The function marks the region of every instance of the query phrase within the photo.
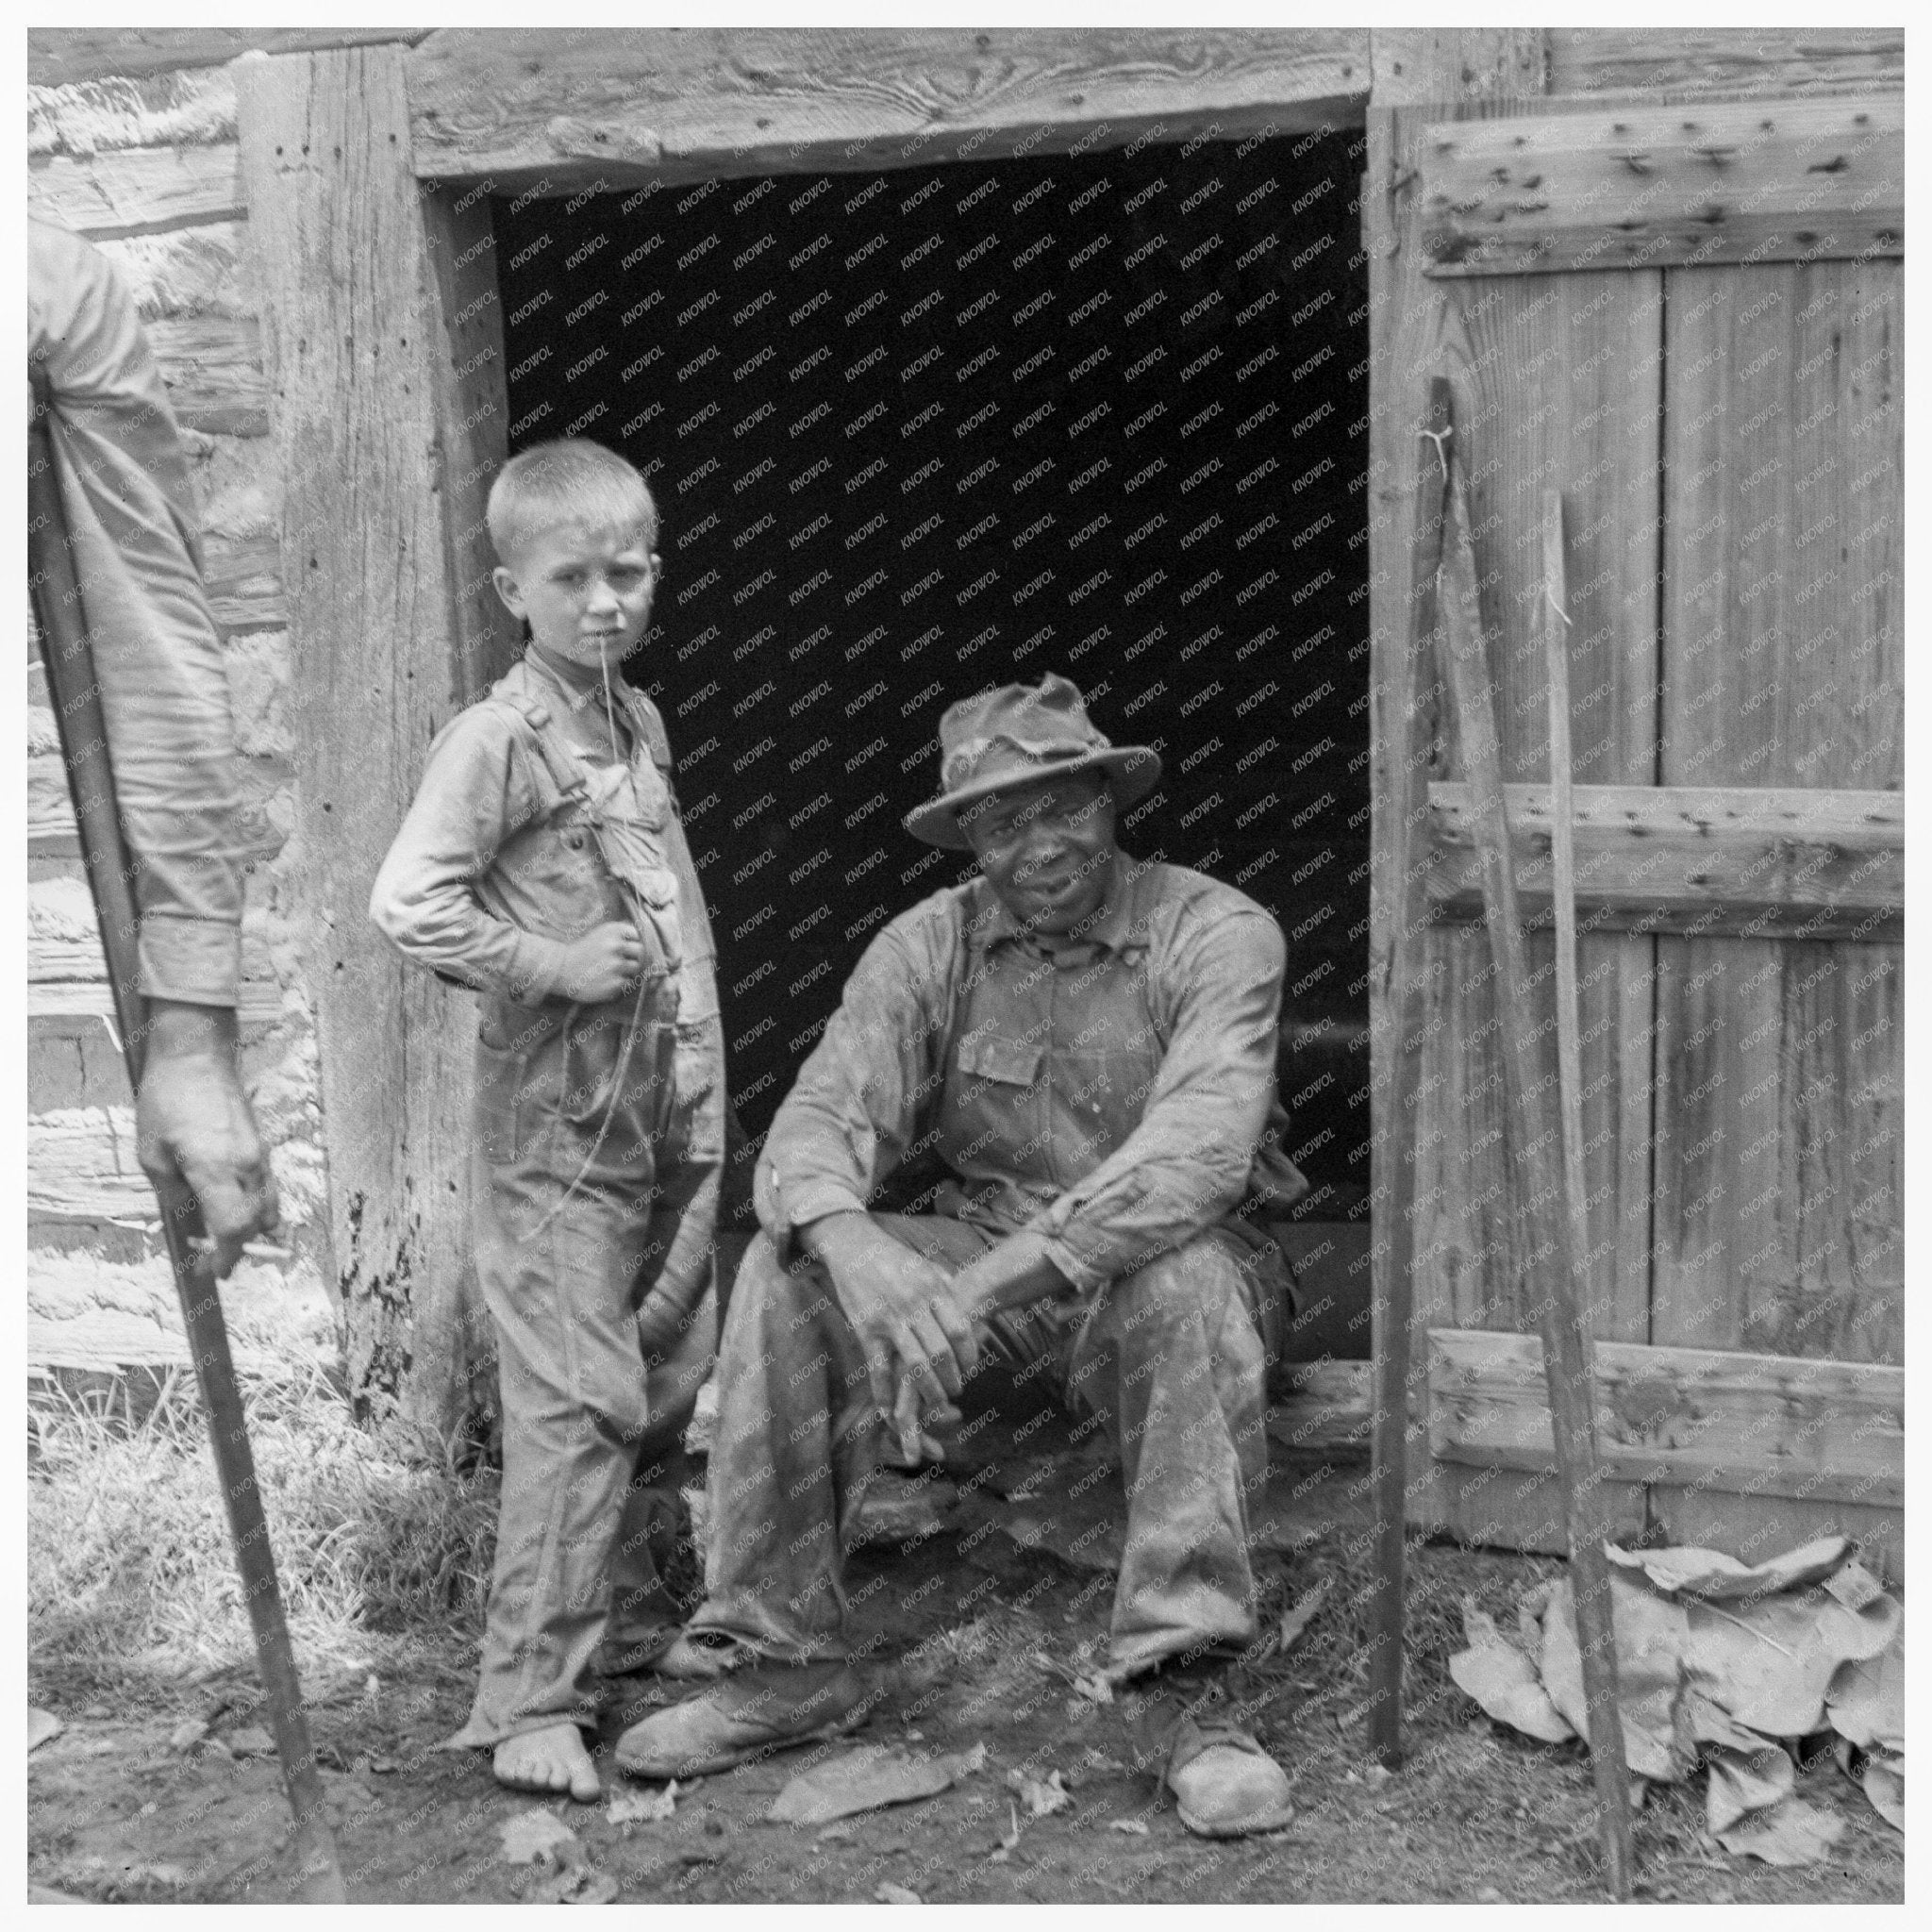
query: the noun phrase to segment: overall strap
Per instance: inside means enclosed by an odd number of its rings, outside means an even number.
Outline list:
[[[517,724],[516,739],[525,752],[538,794],[540,814],[546,817],[565,803],[583,797],[588,788],[582,771],[566,747],[552,733],[550,711],[541,700],[530,694],[494,691],[483,701],[497,707]]]

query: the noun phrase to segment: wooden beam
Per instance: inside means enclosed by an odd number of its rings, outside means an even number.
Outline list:
[[[449,301],[432,227],[444,217],[411,172],[402,47],[381,47],[243,59],[235,68],[244,182],[259,271],[275,434],[286,466],[281,551],[302,590],[288,608],[297,751],[296,831],[308,857],[301,875],[329,1156],[329,1214],[336,1276],[346,1305],[351,1382],[358,1406],[379,1411],[392,1405],[438,1430],[462,1420],[479,1351],[469,1252],[468,1190],[474,1030],[468,997],[403,966],[365,917],[369,884],[408,805],[431,735],[473,695],[472,667],[488,654],[467,640],[459,560],[473,547],[489,465],[475,454],[490,427],[448,418],[469,335]]]
[[[1402,1425],[1383,1420],[1385,1448],[1402,1441],[1405,1466],[1379,1489],[1375,1595],[1370,1613],[1370,1746],[1387,1767],[1400,1763],[1406,1527],[1386,1520],[1398,1487],[1411,1515],[1415,1491],[1428,1491],[1431,1469],[1413,1418],[1426,1406],[1411,1339],[1417,1270],[1424,1256],[1415,1229],[1420,1159],[1416,1118],[1425,1039],[1416,964],[1426,908],[1416,869],[1424,791],[1438,737],[1438,706],[1427,659],[1435,576],[1423,553],[1440,530],[1440,496],[1429,497],[1416,432],[1428,424],[1428,399],[1416,378],[1439,355],[1441,300],[1423,281],[1412,188],[1424,102],[1471,117],[1516,112],[1544,89],[1545,45],[1541,30],[1375,30],[1372,34],[1373,101],[1360,200],[1370,288],[1371,385],[1369,473],[1371,825],[1370,987],[1372,1156],[1372,1338],[1378,1376],[1401,1382]]]
[[[1768,95],[1888,83],[1903,86],[1906,39],[1900,28],[1746,26],[1724,28],[1662,28],[1648,23],[1634,26],[1591,27],[1557,26],[1549,29],[1550,92],[1554,94],[1669,91],[1674,94]]]
[[[27,200],[31,212],[95,241],[169,232],[179,227],[246,219],[241,192],[239,150],[232,142],[209,146],[157,147],[112,151],[83,158],[62,156],[30,158]]]
[[[1904,806],[1902,792],[1700,787],[1581,786],[1574,788],[1577,905],[1591,927],[1613,930],[1895,941],[1902,937],[1904,911]],[[1440,919],[1463,922],[1482,917],[1479,859],[1468,787],[1438,781],[1427,788],[1434,848],[1425,884],[1432,913]],[[1549,787],[1508,784],[1504,793],[1520,892],[1535,924],[1546,923],[1550,908],[1552,823]]]
[[[408,58],[416,171],[427,178],[490,179],[500,189],[570,192],[601,178],[608,185],[725,175],[868,171],[947,160],[1099,150],[1210,134],[1229,139],[1359,125],[1369,86],[1369,39],[1365,29],[1235,30],[1210,28],[793,28],[756,27],[523,30],[438,29]]]
[[[27,32],[28,78],[31,85],[55,87],[108,76],[128,76],[223,65],[249,50],[288,53],[391,42],[414,43],[431,31],[425,27],[291,29],[118,26],[69,28],[30,28]]]
[[[1897,1507],[1903,1503],[1905,1370],[1892,1365],[1596,1341],[1593,1350],[1603,1469],[1609,1479],[1695,1487],[1701,1491]],[[1541,1338],[1492,1331],[1429,1330],[1429,1442],[1438,1458],[1466,1465],[1541,1472],[1556,1467]]]
[[[1904,99],[1889,92],[1849,97],[1674,108],[1632,106],[1498,125],[1441,122],[1426,129],[1422,149],[1424,242],[1430,275],[1450,276],[1894,256],[1904,253]]]

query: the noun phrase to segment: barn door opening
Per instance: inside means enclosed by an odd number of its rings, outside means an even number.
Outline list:
[[[961,860],[909,841],[898,819],[935,786],[935,725],[946,705],[990,684],[1059,670],[1079,682],[1103,730],[1161,750],[1162,788],[1128,816],[1125,845],[1228,878],[1274,911],[1291,941],[1280,1074],[1298,1161],[1315,1183],[1303,1245],[1310,1291],[1297,1353],[1365,1356],[1367,1165],[1367,300],[1357,202],[1360,136],[1341,132],[837,175],[716,178],[615,193],[498,199],[493,208],[512,450],[557,434],[589,434],[625,451],[650,475],[665,519],[658,626],[633,674],[665,708],[686,817],[714,910],[734,1102],[754,1147],[878,924],[960,874]]]

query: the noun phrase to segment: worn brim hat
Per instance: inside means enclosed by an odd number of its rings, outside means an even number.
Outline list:
[[[1101,771],[1110,779],[1116,805],[1130,806],[1145,796],[1158,781],[1162,765],[1157,753],[1145,746],[1115,746],[1089,721],[1081,694],[1069,679],[1049,673],[1037,689],[1014,683],[954,704],[940,720],[941,794],[917,808],[904,821],[907,830],[924,842],[949,850],[971,850],[960,809],[989,795],[1089,771]]]

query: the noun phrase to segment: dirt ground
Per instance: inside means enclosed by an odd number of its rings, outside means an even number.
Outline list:
[[[678,1692],[647,1675],[613,1681],[599,1754],[608,1793],[598,1805],[548,1804],[621,1900],[870,1902],[886,1883],[930,1902],[1589,1901],[1601,1896],[1583,1746],[1541,1746],[1491,1724],[1447,1679],[1465,1598],[1506,1617],[1549,1562],[1443,1546],[1412,1551],[1404,1768],[1385,1773],[1365,1748],[1366,1468],[1277,1457],[1267,1504],[1254,1524],[1268,1640],[1243,1661],[1191,1665],[1174,1688],[1251,1708],[1253,1728],[1289,1772],[1299,1816],[1276,1835],[1217,1844],[1190,1836],[1153,1780],[1128,1769],[1133,1694],[1103,1706],[1074,1690],[1104,1644],[1118,1516],[1107,1480],[1077,1491],[1078,1450],[1039,1443],[878,1512],[881,1533],[855,1555],[849,1583],[858,1626],[891,1670],[892,1691],[853,1741],[902,1744],[916,1755],[986,1750],[984,1764],[935,1797],[809,1828],[767,1820],[785,1782],[826,1748],[808,1744],[679,1789],[671,1818],[613,1824],[609,1792],[641,1790],[614,1774],[607,1753],[625,1722]],[[270,1902],[292,1896],[287,1813],[249,1665],[242,1660],[193,1684],[135,1686],[107,1700],[42,1657],[30,1690],[66,1726],[28,1759],[31,1880],[91,1900]],[[548,1896],[543,1867],[505,1861],[498,1828],[538,1803],[494,1787],[484,1754],[437,1751],[466,1713],[475,1650],[474,1628],[416,1634],[407,1662],[310,1685],[313,1735],[325,1763],[351,1897],[358,1901],[509,1901]],[[1903,1847],[1824,1752],[1800,1771],[1799,1791],[1843,1817],[1848,1829],[1827,1864],[1789,1872],[1726,1857],[1704,1832],[1702,1787],[1651,1788],[1635,1827],[1643,1900],[1699,1902],[1891,1902],[1903,1898]],[[1029,1819],[1007,1784],[1010,1772],[1063,1783],[1071,1807]],[[1284,1651],[1280,1617],[1320,1589],[1316,1612]]]

